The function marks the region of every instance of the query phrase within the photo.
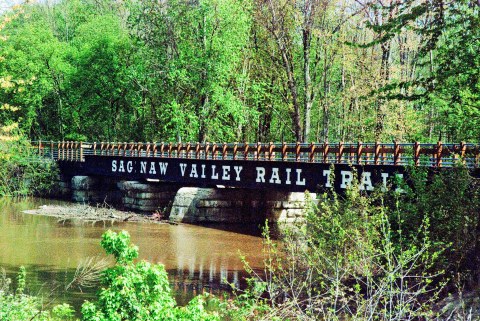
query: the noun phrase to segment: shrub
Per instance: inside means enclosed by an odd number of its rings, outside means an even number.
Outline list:
[[[416,242],[408,242],[400,229],[393,229],[391,220],[402,220],[398,208],[389,208],[383,201],[382,196],[363,196],[354,185],[343,197],[333,193],[325,194],[317,207],[311,203],[306,214],[306,221],[285,228],[283,238],[279,244],[272,241],[266,232],[264,242],[265,266],[264,275],[252,271],[252,283],[256,288],[247,290],[243,297],[250,296],[250,319],[259,320],[397,320],[408,320],[430,318],[434,315],[432,307],[444,283],[433,282],[437,274],[427,269],[438,256],[438,251],[433,251],[429,235],[430,224],[427,217],[415,227]],[[238,313],[231,318],[242,319],[245,311],[242,298],[238,297],[229,309],[233,312],[236,305]],[[258,296],[258,287],[264,291]],[[397,221],[395,226],[401,226],[402,222]]]
[[[0,128],[0,196],[18,196],[37,195],[46,193],[51,187],[57,172],[55,163],[49,160],[39,157],[32,148],[29,141],[26,138],[15,126],[5,126]]]
[[[206,296],[199,296],[195,298],[185,307],[178,307],[170,291],[167,274],[163,265],[159,264],[153,264],[143,261],[134,264],[133,260],[138,257],[138,249],[130,243],[130,235],[126,232],[116,233],[108,230],[102,237],[101,244],[107,254],[111,254],[115,257],[116,265],[105,270],[102,279],[102,288],[98,295],[98,300],[94,302],[85,302],[82,307],[82,320],[89,321],[114,321],[118,320],[141,321],[166,320],[219,320],[218,315],[205,310]]]
[[[46,321],[74,321],[74,310],[67,304],[58,305],[53,307],[51,312],[43,306],[41,298],[24,293],[26,286],[26,270],[21,266],[18,276],[17,282],[18,284],[15,290],[11,290],[11,280],[6,278],[4,270],[0,278],[0,320],[5,321],[23,321],[27,320]]]
[[[398,224],[393,220],[395,230],[403,229],[405,242],[416,243],[416,235],[411,233],[426,218],[429,222],[429,236],[433,247],[441,253],[436,263],[436,269],[446,271],[448,277],[453,278],[460,274],[466,275],[471,279],[478,279],[478,266],[480,266],[480,192],[477,179],[473,178],[467,168],[459,165],[453,168],[434,173],[430,170],[423,168],[412,168],[409,172],[409,184],[405,188],[406,193],[389,197],[387,203],[389,207],[397,207],[402,220],[397,220]]]
[[[233,301],[226,303],[229,318],[235,320],[370,320],[426,320],[443,318],[439,303],[441,297],[446,295],[446,284],[453,284],[453,276],[460,274],[462,280],[475,279],[479,264],[480,198],[476,180],[471,177],[467,169],[459,167],[437,173],[424,169],[412,169],[409,174],[410,183],[402,187],[405,193],[392,192],[367,195],[362,193],[357,186],[351,186],[343,196],[330,191],[323,195],[317,207],[313,202],[306,208],[306,221],[285,227],[281,241],[275,242],[270,239],[267,224],[264,235],[264,272],[260,273],[247,268],[251,274],[250,287]],[[467,313],[465,318],[454,314],[451,309],[445,319],[466,320],[473,315]]]

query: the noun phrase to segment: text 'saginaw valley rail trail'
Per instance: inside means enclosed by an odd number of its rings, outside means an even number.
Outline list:
[[[236,187],[265,188],[283,188],[297,191],[316,190],[334,187],[340,189],[345,189],[352,184],[356,175],[358,179],[358,185],[361,190],[372,191],[378,186],[385,190],[395,177],[397,181],[403,179],[404,174],[403,169],[392,166],[388,166],[380,168],[372,166],[351,166],[339,164],[334,166],[318,163],[292,163],[259,161],[255,162],[248,161],[168,159],[156,160],[146,158],[140,159],[136,158],[92,157],[95,165],[104,174],[134,179],[143,178],[153,180],[166,181],[193,184],[197,186],[222,185]]]

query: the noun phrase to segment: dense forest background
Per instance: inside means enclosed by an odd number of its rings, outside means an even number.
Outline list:
[[[30,139],[57,140],[149,141],[332,141],[414,141],[479,141],[480,134],[480,0],[415,0],[61,0],[30,3],[15,7],[2,15],[0,26],[0,124],[7,128],[18,126]]]

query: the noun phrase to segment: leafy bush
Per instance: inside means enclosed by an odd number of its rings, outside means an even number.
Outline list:
[[[26,286],[26,270],[21,266],[17,281],[18,284],[16,290],[11,290],[11,280],[6,277],[4,271],[0,278],[0,320],[5,321],[23,321],[27,320],[46,321],[65,321],[74,320],[74,310],[67,304],[58,305],[53,307],[51,311],[45,309],[40,298],[34,296],[28,295],[24,293]]]
[[[163,265],[159,264],[153,264],[143,261],[134,264],[133,260],[138,257],[138,249],[130,243],[130,235],[126,232],[116,233],[108,230],[102,237],[101,244],[107,254],[112,254],[116,260],[116,265],[105,270],[102,281],[103,288],[99,293],[97,302],[85,302],[82,307],[82,320],[89,321],[117,321],[124,320],[135,321],[172,320],[219,320],[218,314],[207,311],[205,307],[207,296],[197,296],[186,307],[178,307],[171,294],[167,274]]]
[[[448,290],[456,289],[444,286],[458,273],[474,278],[479,267],[479,215],[480,211],[479,190],[467,169],[461,167],[435,174],[427,170],[415,169],[410,172],[410,185],[402,187],[404,193],[395,192],[364,195],[357,186],[352,186],[343,197],[331,191],[323,195],[317,207],[312,201],[306,212],[306,220],[285,228],[281,242],[275,242],[270,239],[267,224],[264,235],[264,272],[260,273],[247,268],[251,274],[250,287],[233,301],[225,303],[228,318],[234,320],[413,320],[440,319],[444,318],[438,303]],[[467,320],[473,316],[467,313],[467,319],[449,312],[448,319]]]
[[[29,141],[20,132],[15,125],[0,127],[0,196],[16,196],[39,195],[47,192],[51,187],[57,172],[55,163],[49,160],[39,157],[32,148]]]
[[[394,230],[403,229],[405,241],[411,243],[416,242],[416,235],[411,233],[426,218],[430,223],[428,228],[431,243],[436,249],[442,252],[436,263],[436,270],[445,270],[450,278],[456,277],[458,273],[477,279],[479,271],[480,261],[480,190],[477,179],[473,178],[467,168],[459,165],[457,167],[435,173],[425,168],[414,168],[410,170],[410,181],[409,186],[405,186],[406,193],[389,198],[387,202],[389,207],[398,207],[398,212],[401,217],[394,226]]]

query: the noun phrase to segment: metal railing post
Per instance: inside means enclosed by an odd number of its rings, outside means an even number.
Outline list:
[[[443,148],[442,143],[440,140],[437,144],[436,151],[436,165],[437,167],[441,167],[442,165],[442,156]]]
[[[356,161],[358,165],[361,165],[362,157],[362,152],[363,146],[361,141],[359,141],[358,140],[357,145]]]
[[[420,164],[420,144],[419,142],[415,142],[414,145],[414,152],[413,150],[414,158],[414,164],[415,166],[419,166]]]

